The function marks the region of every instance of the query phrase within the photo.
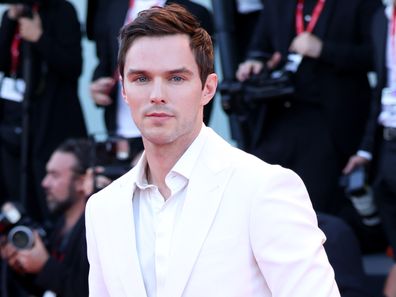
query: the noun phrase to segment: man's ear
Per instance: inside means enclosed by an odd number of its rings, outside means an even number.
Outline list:
[[[205,105],[215,96],[217,88],[218,80],[218,78],[216,74],[214,73],[210,73],[207,78],[204,86],[203,91],[202,101],[203,105]]]
[[[121,75],[120,74],[119,79],[121,86],[121,94],[125,102],[128,104],[128,100],[127,99],[124,87],[123,79]]]
[[[92,186],[90,183],[92,178],[93,181],[93,174],[90,174],[86,173],[84,174],[79,176],[75,178],[74,183],[75,190],[78,192],[82,192],[86,193],[91,191],[87,191],[88,186],[86,185],[90,184],[90,186]]]

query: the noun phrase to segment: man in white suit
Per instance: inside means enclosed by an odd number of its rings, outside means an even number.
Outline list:
[[[86,211],[88,257],[90,264],[89,282],[90,296],[95,297],[213,297],[326,297],[340,296],[331,267],[323,247],[324,235],[320,230],[306,190],[300,178],[290,170],[268,164],[229,145],[213,131],[203,125],[203,108],[215,95],[218,77],[213,72],[213,50],[210,37],[190,14],[180,6],[171,5],[147,10],[121,31],[119,66],[125,100],[131,109],[132,117],[142,134],[145,150],[138,164],[129,172],[89,199]]]

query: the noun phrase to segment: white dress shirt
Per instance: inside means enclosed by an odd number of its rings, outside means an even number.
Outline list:
[[[139,178],[136,184],[136,190],[133,199],[133,203],[136,233],[137,250],[146,291],[148,297],[152,297],[161,296],[160,292],[165,286],[169,263],[169,259],[172,243],[172,236],[178,223],[188,189],[188,182],[196,162],[198,162],[198,156],[205,142],[205,129],[201,129],[201,132],[183,155],[167,175],[165,181],[171,191],[171,195],[166,201],[159,191],[157,186],[148,183],[147,176],[147,160],[141,163],[139,170]]]

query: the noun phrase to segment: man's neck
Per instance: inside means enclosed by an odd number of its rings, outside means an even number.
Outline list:
[[[187,140],[183,142],[174,143],[167,145],[163,145],[159,146],[149,142],[143,138],[143,139],[147,161],[146,173],[148,182],[157,186],[160,192],[166,200],[170,197],[171,192],[166,184],[165,180],[166,176],[182,156],[187,150],[199,134],[199,130],[196,136],[191,139]]]
[[[62,233],[66,233],[70,231],[72,229],[83,214],[85,209],[85,199],[80,199],[70,207],[65,214],[65,222],[63,228]]]
[[[169,198],[171,194],[170,190],[166,184],[165,181],[166,176],[173,167],[177,162],[186,150],[176,152],[171,149],[161,148],[162,149],[155,148],[151,149],[145,149],[147,160],[147,164],[146,171],[148,183],[156,185],[163,196],[165,200]]]

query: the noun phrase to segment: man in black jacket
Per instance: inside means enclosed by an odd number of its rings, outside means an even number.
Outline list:
[[[363,131],[369,108],[370,90],[367,73],[372,67],[371,45],[369,35],[371,19],[376,7],[380,6],[380,0],[352,0],[348,1],[336,0],[265,0],[263,11],[248,54],[248,60],[240,66],[237,74],[238,80],[245,80],[253,73],[258,73],[264,66],[263,60],[268,60],[267,66],[273,68],[282,68],[288,59],[294,62],[287,64],[290,72],[294,67],[293,81],[295,89],[294,94],[276,98],[265,104],[266,114],[262,130],[258,144],[252,152],[268,162],[280,164],[294,170],[300,175],[307,187],[315,210],[327,213],[337,213],[343,200],[337,199],[338,180],[347,159],[356,149]]]
[[[390,246],[393,250],[393,259],[396,260],[396,155],[396,66],[395,59],[396,55],[395,48],[395,1],[389,1],[386,7],[380,7],[376,12],[374,16],[371,30],[374,49],[375,70],[377,75],[377,83],[371,103],[370,116],[359,148],[349,160],[344,169],[344,173],[348,174],[354,170],[357,166],[367,165],[373,159],[371,169],[374,175],[373,192],[379,211],[384,229]],[[396,296],[395,276],[396,264],[395,264],[390,274],[390,278],[385,289],[385,295],[391,297]]]
[[[28,161],[23,170],[28,177],[26,207],[36,220],[43,221],[47,218],[48,212],[45,201],[45,196],[40,184],[45,174],[45,165],[57,145],[69,137],[86,137],[86,129],[78,94],[78,80],[82,69],[81,32],[76,10],[67,0],[40,0],[27,2],[38,3],[28,7],[19,4],[11,5],[3,16],[0,29],[0,175],[5,187],[0,188],[0,200],[18,200],[21,194],[21,160],[25,155]],[[26,89],[16,88],[20,95],[15,97],[14,87],[8,88],[25,79]],[[29,122],[25,126],[24,121]],[[22,131],[24,138],[22,143]]]
[[[47,194],[48,207],[53,215],[57,216],[58,220],[49,239],[49,246],[45,246],[43,238],[35,231],[33,248],[27,249],[17,249],[10,243],[6,243],[1,249],[3,258],[7,259],[9,265],[15,273],[16,280],[28,291],[36,294],[51,291],[59,297],[88,297],[88,274],[89,266],[86,251],[85,228],[84,211],[88,194],[86,190],[86,179],[92,177],[87,172],[89,165],[91,153],[91,146],[89,141],[83,140],[70,139],[61,144],[52,155],[47,165],[47,173],[41,184]]]

